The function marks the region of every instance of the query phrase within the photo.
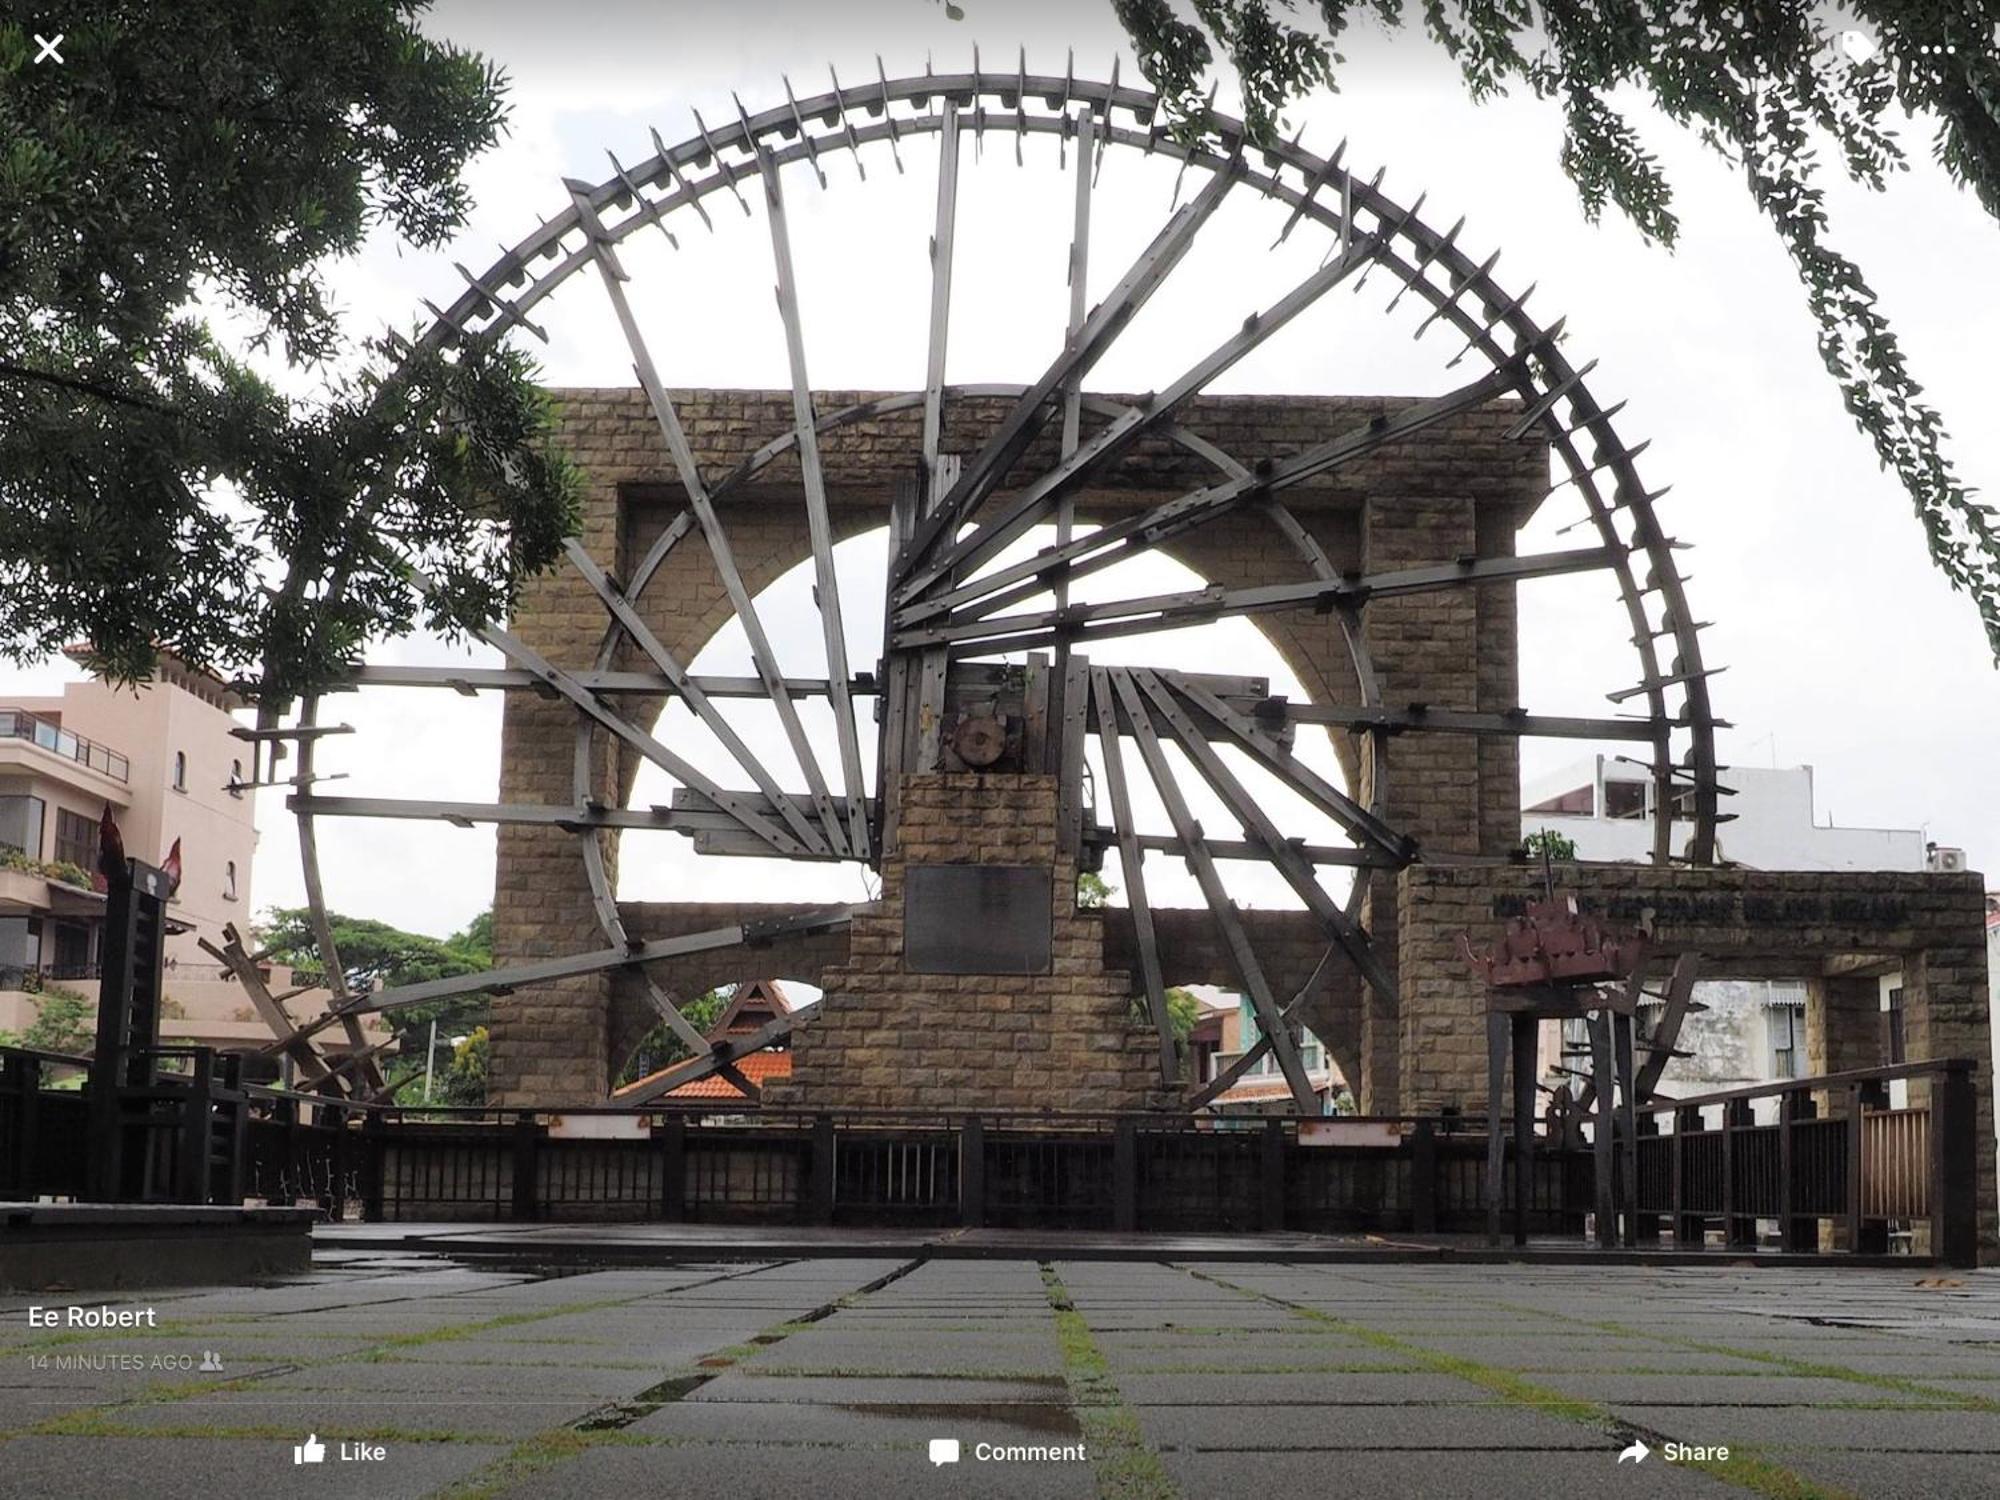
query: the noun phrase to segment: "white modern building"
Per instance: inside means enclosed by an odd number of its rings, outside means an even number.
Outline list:
[[[1717,829],[1718,856],[1722,861],[1758,869],[1825,870],[1922,870],[1927,868],[1926,840],[1921,830],[1840,827],[1817,819],[1811,766],[1770,769],[1731,765],[1722,780],[1734,793],[1721,799],[1721,810],[1732,817]],[[1575,841],[1580,859],[1596,861],[1648,861],[1652,850],[1653,783],[1649,767],[1618,756],[1599,755],[1535,779],[1524,791],[1523,834],[1547,827]],[[1679,849],[1692,836],[1692,826],[1676,823],[1674,844]]]
[[[1718,852],[1723,861],[1754,868],[1826,871],[1964,869],[1962,851],[1929,846],[1921,830],[1839,827],[1817,817],[1811,766],[1767,769],[1732,765],[1723,780],[1735,793],[1723,799],[1723,810],[1733,817],[1718,829]],[[1710,978],[1697,983],[1693,998],[1706,1009],[1687,1015],[1675,1045],[1693,1056],[1671,1060],[1661,1080],[1664,1093],[1684,1095],[1762,1083],[1807,1072],[1804,1010],[1808,975],[1786,980]],[[1535,779],[1524,794],[1523,836],[1549,829],[1570,840],[1584,861],[1643,861],[1651,859],[1654,793],[1649,767],[1619,757],[1600,755]],[[1879,975],[1887,1056],[1899,1053],[1901,974],[1892,967]],[[1581,1034],[1557,1041],[1553,1026],[1544,1046],[1544,1062],[1553,1068],[1562,1052],[1581,1048]],[[1692,826],[1675,823],[1675,847],[1684,847]],[[1990,927],[1989,945],[2000,941]]]

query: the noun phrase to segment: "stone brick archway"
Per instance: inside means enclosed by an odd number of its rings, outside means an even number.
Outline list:
[[[1441,423],[1419,448],[1391,449],[1288,492],[1289,507],[1338,570],[1360,571],[1512,552],[1515,532],[1547,490],[1548,452],[1540,441],[1506,442],[1509,408],[1499,405]],[[1369,604],[1362,619],[1386,703],[1501,712],[1517,705],[1513,586],[1495,584]],[[505,1103],[591,1103],[605,1096],[612,1056],[642,1018],[631,981],[589,975],[524,990],[497,1003],[493,1024],[494,1095]],[[588,478],[581,543],[601,567],[624,577],[679,508],[679,488],[642,393],[631,390],[561,391],[564,437]],[[1387,802],[1392,822],[1432,848],[1498,854],[1517,839],[1518,757],[1512,738],[1427,734],[1393,752]],[[511,825],[501,828],[495,910],[496,958],[513,963],[601,946],[600,927],[573,836],[553,828]],[[1361,398],[1213,397],[1190,402],[1183,424],[1248,465],[1275,458],[1404,403]],[[879,527],[916,444],[917,412],[902,411],[827,433],[821,448],[836,542]],[[724,501],[737,566],[753,595],[811,556],[795,461],[785,455]],[[506,702],[500,800],[511,804],[571,801],[575,718],[568,705],[513,691]],[[1395,1005],[1377,996],[1364,1010],[1343,973],[1312,1006],[1312,1023],[1373,1110],[1397,1107]],[[698,532],[681,539],[640,601],[641,614],[665,647],[687,662],[731,617],[731,608]],[[790,425],[789,392],[674,392],[674,398],[704,471],[723,473]],[[1165,550],[1206,579],[1231,587],[1301,579],[1305,566],[1264,518],[1249,512],[1208,525]],[[574,573],[557,573],[528,586],[510,627],[558,667],[588,668],[603,636],[605,613]],[[1144,443],[1078,499],[1086,523],[1181,493],[1213,476],[1206,463],[1160,439]],[[1304,610],[1262,617],[1260,627],[1313,701],[1356,702],[1345,644],[1333,619]],[[1274,984],[1302,984],[1323,948],[1302,915],[1274,943]],[[1202,913],[1185,913],[1180,973],[1230,974]],[[975,448],[1005,402],[958,401],[947,447]],[[628,799],[637,759],[606,754],[596,769],[594,795],[616,806]],[[1393,954],[1393,894],[1378,880],[1369,923]],[[634,938],[666,935],[661,915],[643,910],[629,924]],[[657,718],[659,700],[626,700],[635,723]],[[852,393],[820,393],[815,405],[830,412],[862,398]],[[1106,962],[1122,966],[1116,923],[1106,922]],[[1049,463],[1049,438],[1021,459],[1023,472]],[[1351,779],[1364,773],[1339,735],[1335,746]],[[606,864],[616,879],[616,836],[601,835]],[[673,992],[700,979],[661,974]],[[841,938],[820,938],[822,968]]]

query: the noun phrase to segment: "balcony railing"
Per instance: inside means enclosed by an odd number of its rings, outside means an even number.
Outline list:
[[[0,739],[20,739],[30,741],[39,747],[88,767],[121,782],[129,782],[130,765],[127,757],[65,729],[58,723],[18,708],[0,708]]]

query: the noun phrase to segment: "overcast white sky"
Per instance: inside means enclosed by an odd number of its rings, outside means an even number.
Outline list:
[[[1676,253],[1646,247],[1622,221],[1588,226],[1558,165],[1559,125],[1552,108],[1527,99],[1473,106],[1443,56],[1407,37],[1353,44],[1342,90],[1293,112],[1311,147],[1349,138],[1348,160],[1406,203],[1426,190],[1431,223],[1468,219],[1461,243],[1480,256],[1505,247],[1495,275],[1512,290],[1539,283],[1531,308],[1546,322],[1567,313],[1572,359],[1601,361],[1591,383],[1601,401],[1630,400],[1619,424],[1628,440],[1653,439],[1641,466],[1675,535],[1698,544],[1684,562],[1709,664],[1729,667],[1713,684],[1725,762],[1814,766],[1822,822],[1920,828],[1989,869],[2000,856],[2000,815],[1990,784],[2000,698],[1974,610],[1933,572],[1909,505],[1842,412],[1789,264],[1730,171],[1665,122],[1641,119],[1675,183],[1685,233]],[[712,121],[783,101],[782,73],[802,97],[825,88],[829,60],[848,84],[872,75],[878,51],[890,74],[982,63],[1059,71],[1071,46],[1081,74],[1102,76],[1121,41],[1107,1],[1024,5],[972,0],[959,24],[930,2],[492,5],[440,4],[431,29],[489,52],[514,78],[512,131],[471,173],[479,210],[461,241],[437,256],[376,247],[339,273],[340,291],[361,326],[408,322],[458,288],[453,259],[477,269],[565,201],[562,176],[607,176],[606,148],[628,163],[650,156],[649,125],[672,143],[693,132],[692,107]],[[1991,349],[2000,344],[2000,231],[1924,160],[1884,195],[1835,191],[1836,241],[1861,261],[1949,429],[1963,478],[1990,492],[2000,480]],[[871,152],[865,185],[845,154],[827,160],[828,193],[801,167],[786,176],[812,380],[821,387],[920,386],[935,146],[905,148],[906,176]],[[1070,186],[1050,138],[1031,138],[1018,168],[1010,133],[992,133],[962,182],[950,382],[1032,379],[1060,345]],[[657,236],[626,254],[637,304],[668,384],[782,386],[787,378],[764,223],[712,204],[714,236],[689,221],[675,253]],[[1091,381],[1098,390],[1151,389],[1309,271],[1326,247],[1303,230],[1275,255],[1272,205],[1233,202]],[[498,703],[387,691],[336,702],[331,715],[362,730],[324,758],[351,779],[327,791],[487,800],[495,790]],[[1216,387],[1236,391],[1437,393],[1468,377],[1441,369],[1457,342],[1412,342],[1408,303],[1388,320],[1379,278],[1359,299],[1337,291]],[[378,822],[323,831],[330,901],[341,909],[445,933],[490,902],[491,835]],[[1637,669],[1608,580],[1594,576],[1522,587],[1524,705],[1541,712],[1600,713]],[[625,896],[860,897],[855,871],[792,871],[693,857],[667,837],[626,854]],[[1090,297],[1097,301],[1167,213],[1174,172],[1163,163],[1113,153],[1098,188]],[[578,281],[547,306],[546,377],[558,384],[630,384],[629,361],[597,287]],[[1247,623],[1093,656],[1276,675],[1278,658]],[[252,897],[259,908],[300,899],[291,821],[268,792]],[[793,575],[766,601],[788,672],[824,668],[805,576]],[[864,537],[841,554],[860,667],[872,660],[881,546]],[[740,633],[727,633],[701,658],[702,670],[744,670]],[[1550,506],[1521,545],[1546,547],[1573,513]],[[1192,883],[1148,867],[1165,900],[1194,902]],[[1530,773],[1590,748],[1531,744]],[[63,672],[0,675],[0,692],[43,686]],[[434,643],[408,643],[382,655],[441,661]],[[647,772],[638,800],[665,801],[666,778]],[[698,747],[671,709],[662,734]],[[1278,902],[1276,888],[1251,880],[1245,899]],[[1296,831],[1318,838],[1323,828],[1280,808]],[[1906,139],[1920,157],[1929,133],[1920,123]]]

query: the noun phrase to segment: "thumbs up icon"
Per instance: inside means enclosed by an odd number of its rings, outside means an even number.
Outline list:
[[[309,1434],[304,1443],[293,1447],[293,1464],[317,1464],[324,1461],[326,1449],[325,1444],[317,1439],[316,1434]]]

